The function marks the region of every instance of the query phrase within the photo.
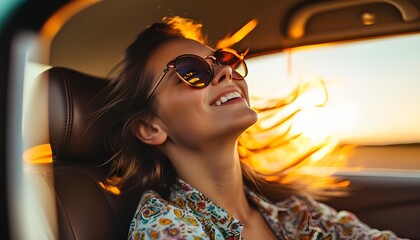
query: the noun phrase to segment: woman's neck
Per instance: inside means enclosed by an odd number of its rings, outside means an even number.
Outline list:
[[[238,155],[236,141],[232,144],[217,144],[217,146],[208,146],[198,151],[191,151],[189,148],[183,151],[179,148],[171,154],[171,160],[180,178],[188,183],[220,206],[239,219],[249,213],[251,207],[246,198],[244,191],[244,186],[240,161]]]

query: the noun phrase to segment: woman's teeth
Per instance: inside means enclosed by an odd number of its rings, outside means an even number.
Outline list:
[[[232,92],[228,93],[222,96],[217,100],[216,100],[214,104],[215,106],[219,106],[223,104],[229,100],[236,98],[241,97],[241,94],[238,92]]]

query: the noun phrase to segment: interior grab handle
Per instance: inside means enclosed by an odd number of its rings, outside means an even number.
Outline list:
[[[420,16],[420,12],[415,5],[408,0],[345,0],[347,1],[326,2],[315,4],[310,5],[299,10],[294,14],[290,22],[288,31],[288,35],[290,38],[297,39],[303,37],[305,33],[305,27],[308,20],[313,16],[322,12],[343,8],[372,3],[386,3],[392,5],[400,11],[402,17],[405,22],[409,22],[417,20]]]

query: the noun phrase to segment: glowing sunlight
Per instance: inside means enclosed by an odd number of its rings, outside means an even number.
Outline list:
[[[364,145],[398,144],[416,142],[420,142],[420,112],[416,110],[420,104],[420,100],[417,96],[420,89],[420,82],[418,78],[420,74],[420,64],[415,49],[420,49],[420,34],[378,39],[359,42],[295,49],[265,57],[250,58],[247,62],[251,73],[247,78],[252,96],[281,96],[286,91],[300,82],[324,81],[329,101],[322,107],[311,107],[323,100],[317,88],[312,89],[300,98],[303,106],[309,106],[297,115],[293,124],[293,132],[301,132],[310,137],[319,138],[331,134],[342,142]]]

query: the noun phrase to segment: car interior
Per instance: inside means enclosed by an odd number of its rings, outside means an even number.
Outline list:
[[[9,19],[1,24],[1,112],[5,113],[1,120],[1,173],[2,177],[1,224],[1,239],[25,239],[29,236],[42,239],[126,239],[130,223],[143,190],[133,187],[115,189],[106,184],[106,178],[110,165],[107,160],[111,155],[104,142],[103,121],[90,122],[91,114],[100,107],[92,100],[109,82],[108,74],[118,60],[123,49],[137,33],[146,26],[167,16],[185,16],[200,20],[208,31],[210,43],[229,36],[248,23],[254,23],[242,40],[233,46],[241,51],[249,49],[249,59],[267,54],[282,52],[296,48],[408,34],[420,34],[420,0],[356,0],[352,1],[332,0],[315,1],[301,0],[279,1],[263,1],[257,4],[253,1],[213,1],[205,8],[202,3],[183,0],[171,1],[154,1],[108,0],[104,1],[58,1],[53,4],[43,1],[36,3],[28,1],[10,7]],[[383,151],[394,163],[388,165],[380,159],[365,170],[336,173],[351,182],[350,193],[346,196],[329,198],[322,201],[338,210],[346,210],[352,212],[371,227],[383,230],[391,230],[398,236],[411,239],[420,239],[420,131],[417,140],[404,145],[373,146],[374,151]],[[27,78],[35,80],[43,90],[35,91],[26,104],[23,100]],[[32,67],[27,61],[37,63],[37,73],[27,76],[24,68]],[[41,184],[40,190],[29,197],[23,191],[34,192],[28,182]],[[30,152],[33,148],[48,143],[47,152]],[[364,159],[363,147],[354,156]],[[41,10],[28,14],[38,4]],[[404,162],[410,162],[411,166],[399,166]],[[51,161],[35,163],[46,158]],[[33,227],[25,219],[34,223]],[[40,138],[38,132],[44,132]]]
[[[109,155],[104,143],[100,122],[96,122],[88,128],[90,113],[98,107],[90,101],[97,92],[106,85],[107,80],[83,74],[71,69],[56,67],[46,71],[39,77],[48,82],[49,104],[50,141],[53,155],[54,168],[53,172],[57,205],[57,217],[59,229],[59,239],[120,239],[126,237],[128,227],[140,197],[141,189],[125,189],[118,195],[107,190],[98,183],[105,179],[108,166],[103,164]]]

